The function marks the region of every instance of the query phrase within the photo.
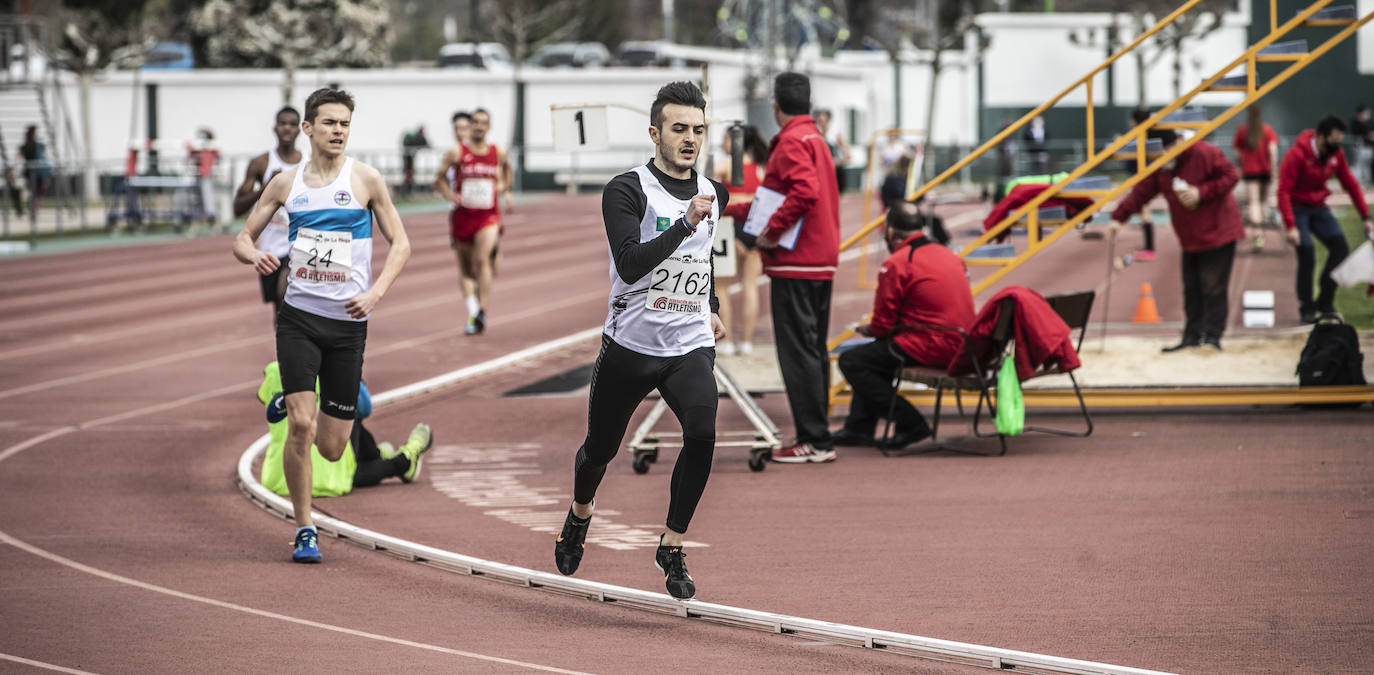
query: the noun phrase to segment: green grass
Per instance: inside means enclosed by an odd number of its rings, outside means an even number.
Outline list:
[[[1338,288],[1335,300],[1335,308],[1344,318],[1344,322],[1359,329],[1369,329],[1374,321],[1374,297],[1366,297],[1367,284],[1362,284],[1351,289]],[[1351,206],[1332,209],[1342,227],[1352,253],[1365,239],[1365,234],[1358,214]],[[1316,248],[1316,271],[1318,281],[1328,255],[1326,248],[1318,244]],[[1314,290],[1318,285],[1314,282]]]

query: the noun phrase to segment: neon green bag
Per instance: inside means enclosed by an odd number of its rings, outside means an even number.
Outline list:
[[[1025,416],[1023,396],[1013,358],[1004,358],[998,375],[995,425],[998,433],[1005,436],[1017,436],[1023,433]]]

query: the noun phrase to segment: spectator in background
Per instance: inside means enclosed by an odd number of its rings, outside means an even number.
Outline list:
[[[1023,133],[1022,140],[1024,145],[1023,149],[1029,161],[1028,174],[1041,174],[1048,173],[1050,169],[1050,164],[1048,156],[1048,137],[1043,117],[1037,115],[1026,128]]]
[[[910,154],[903,154],[893,165],[883,180],[880,189],[880,199],[885,211],[890,209],[896,204],[904,201],[909,173],[912,167],[912,158]]]
[[[199,191],[199,216],[212,225],[218,222],[214,185],[214,170],[220,156],[220,152],[215,145],[213,132],[208,128],[203,127],[198,130],[195,143],[187,147],[189,158],[195,170]]]
[[[1015,141],[1013,136],[1009,134],[996,148],[996,164],[995,168],[996,182],[991,200],[994,204],[1006,196],[1007,183],[1015,173]],[[1003,124],[998,133],[1005,131],[1013,124],[1013,120],[1007,120]]]
[[[1374,175],[1374,131],[1374,120],[1371,120],[1370,109],[1362,104],[1357,107],[1353,118],[1350,123],[1350,134],[1354,138],[1355,156],[1353,166],[1355,178],[1362,184],[1368,184]]]
[[[403,175],[402,194],[411,195],[415,190],[414,185],[415,158],[419,151],[430,146],[425,135],[424,125],[420,124],[415,131],[403,133],[402,144]]]
[[[913,203],[897,202],[886,214],[885,240],[891,254],[880,268],[870,323],[856,327],[856,332],[876,339],[872,342],[842,352],[838,366],[855,392],[843,428],[831,434],[836,446],[873,446],[876,423],[884,415],[895,394],[892,375],[899,365],[921,365],[944,368],[958,355],[963,343],[958,333],[926,330],[903,330],[903,325],[916,323],[964,329],[974,321],[973,301],[964,262],[948,248],[938,245],[925,231],[928,221]],[[905,399],[897,397],[891,421],[896,428],[883,447],[896,450],[929,437],[933,433],[920,412]]]
[[[1296,285],[1301,322],[1314,323],[1322,314],[1334,314],[1336,282],[1330,278],[1330,272],[1346,258],[1349,250],[1343,230],[1325,203],[1330,192],[1326,185],[1333,176],[1338,179],[1362,218],[1366,235],[1374,240],[1374,228],[1359,184],[1350,171],[1341,148],[1347,127],[1338,116],[1329,115],[1322,119],[1316,129],[1301,132],[1282,160],[1277,195],[1278,206],[1286,227],[1288,240],[1296,248],[1298,260]],[[1312,293],[1315,258],[1314,237],[1322,242],[1329,254],[1321,274],[1320,291],[1314,301]]]
[[[1134,254],[1134,261],[1149,262],[1155,260],[1156,256],[1155,245],[1155,230],[1149,209],[1143,208],[1139,212],[1140,226],[1144,242],[1143,248]],[[1147,107],[1136,107],[1130,114],[1132,128],[1139,126],[1148,120],[1153,115]],[[1146,132],[1147,152],[1150,140],[1163,140],[1162,130],[1151,129]],[[1136,160],[1126,160],[1128,175],[1133,175],[1137,173],[1138,166]],[[1147,165],[1151,160],[1147,157]]]
[[[39,201],[46,193],[52,172],[52,166],[47,157],[45,145],[38,139],[38,126],[30,125],[25,130],[24,141],[19,150],[30,199],[30,208],[36,210],[39,205]]]
[[[1235,168],[1219,148],[1199,140],[1163,168],[1138,183],[1120,202],[1113,215],[1113,232],[1157,195],[1162,195],[1168,205],[1172,226],[1183,250],[1182,264],[1185,321],[1181,343],[1161,350],[1168,353],[1191,347],[1205,346],[1219,351],[1228,313],[1228,289],[1237,240],[1244,239],[1245,232],[1232,191],[1239,179]],[[1177,134],[1171,130],[1159,130],[1166,151],[1178,141]]]
[[[1252,104],[1247,111],[1247,121],[1239,126],[1233,140],[1233,146],[1237,151],[1242,179],[1244,183],[1247,202],[1247,224],[1257,230],[1251,247],[1257,252],[1264,248],[1263,228],[1265,223],[1265,211],[1273,175],[1278,166],[1278,137],[1272,128],[1263,122],[1261,110],[1259,104]]]
[[[836,457],[828,426],[829,369],[827,343],[832,285],[838,263],[840,234],[838,206],[839,199],[832,156],[810,115],[811,90],[808,76],[786,71],[776,76],[774,83],[773,111],[780,130],[771,142],[767,167],[751,216],[761,198],[781,200],[771,214],[759,213],[757,217],[767,216],[766,225],[756,242],[763,251],[763,272],[771,277],[771,307],[778,358],[797,436],[795,444],[772,452],[774,462],[832,462]]]
[[[815,121],[818,128],[831,152],[832,160],[835,165],[837,174],[837,186],[842,192],[844,187],[843,172],[845,167],[849,164],[851,157],[850,146],[841,130],[837,128],[831,129],[832,115],[829,110],[819,109],[815,111]]]
[[[716,345],[717,353],[724,356],[752,354],[752,344],[759,308],[759,294],[757,281],[762,271],[762,263],[760,253],[753,241],[740,235],[748,216],[751,201],[761,182],[768,157],[768,147],[756,126],[744,125],[743,132],[742,186],[733,186],[731,161],[722,162],[716,173],[716,179],[726,186],[730,199],[723,215],[734,218],[736,257],[736,276],[741,286],[740,297],[742,314],[739,330],[735,330],[729,284],[718,284],[716,293],[719,300],[719,313],[725,332],[725,338]],[[727,157],[732,156],[730,133],[723,136],[722,147]]]

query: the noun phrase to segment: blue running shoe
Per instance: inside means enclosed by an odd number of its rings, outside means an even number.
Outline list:
[[[294,549],[291,561],[298,563],[322,563],[322,557],[317,544],[317,531],[312,528],[306,528],[298,531],[294,541]]]

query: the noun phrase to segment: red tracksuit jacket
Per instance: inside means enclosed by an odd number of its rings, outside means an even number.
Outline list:
[[[1217,248],[1245,237],[1244,226],[1237,203],[1231,193],[1240,178],[1234,166],[1220,149],[1204,141],[1200,141],[1179,155],[1174,168],[1164,168],[1137,184],[1119,203],[1113,214],[1113,219],[1122,222],[1141,210],[1147,202],[1157,194],[1163,195],[1168,205],[1172,226],[1185,252],[1200,252]],[[1171,184],[1176,176],[1198,190],[1199,203],[1195,209],[1189,209],[1180,202]]]
[[[888,337],[903,324],[919,323],[965,329],[974,318],[973,301],[963,260],[946,247],[932,243],[913,249],[912,245],[925,238],[926,234],[918,233],[908,238],[882,265],[878,277],[870,326],[873,337]],[[953,332],[914,330],[897,333],[893,339],[901,350],[924,366],[945,367],[962,351],[962,338]]]
[[[1330,193],[1326,186],[1327,181],[1334,175],[1345,189],[1361,216],[1367,218],[1369,214],[1360,186],[1350,171],[1343,153],[1339,148],[1324,160],[1317,155],[1314,145],[1315,130],[1310,129],[1302,132],[1281,161],[1279,183],[1276,195],[1280,211],[1288,229],[1296,228],[1292,204],[1313,207],[1322,206]]]
[[[794,249],[762,249],[763,272],[771,277],[832,281],[838,264],[840,236],[836,174],[830,150],[810,115],[800,115],[790,120],[771,141],[769,158],[762,185],[787,196],[770,220],[762,236],[776,240],[801,218],[806,217]]]

